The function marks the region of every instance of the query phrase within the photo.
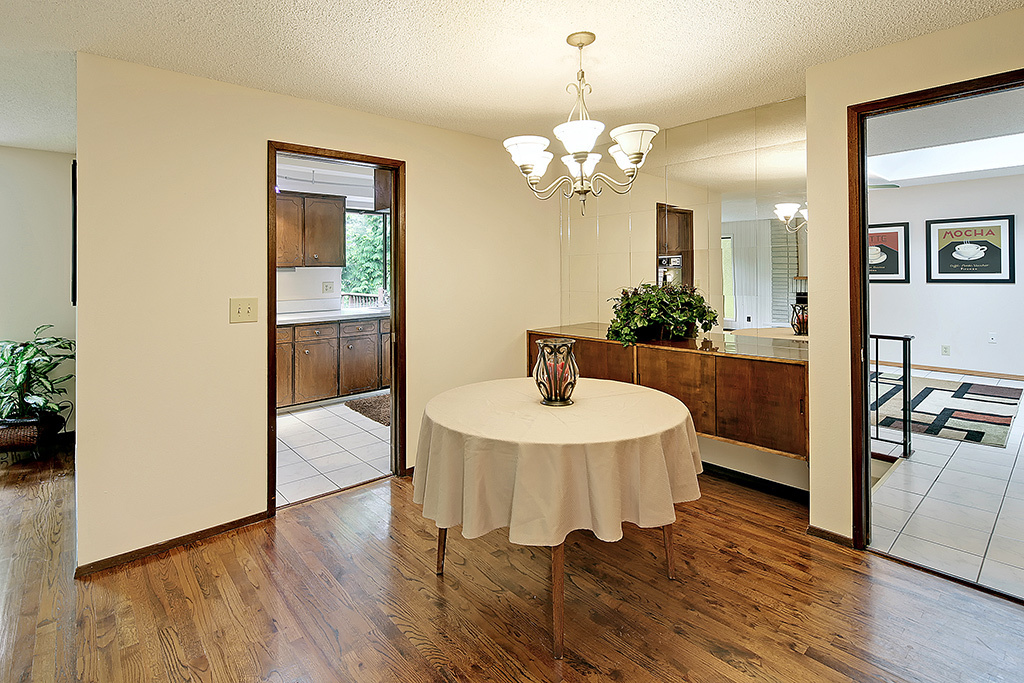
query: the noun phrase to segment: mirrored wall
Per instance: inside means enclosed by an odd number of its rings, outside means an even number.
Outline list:
[[[806,292],[806,238],[808,225],[792,233],[775,214],[776,204],[791,203],[806,209],[806,146],[805,101],[800,98],[662,130],[630,194],[619,196],[607,190],[599,197],[589,198],[583,211],[578,199],[562,199],[561,214],[561,323],[566,324],[593,322],[608,323],[612,318],[612,300],[624,287],[657,281],[659,204],[671,212],[675,206],[692,213],[692,266],[692,274],[684,273],[718,311],[721,325],[713,331],[733,330],[764,336],[791,335],[790,313],[797,292]],[[597,149],[605,155],[601,165],[608,165],[607,149]],[[799,214],[790,229],[805,222]]]

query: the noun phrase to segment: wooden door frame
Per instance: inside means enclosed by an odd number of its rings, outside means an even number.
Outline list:
[[[870,117],[1024,86],[1024,68],[1006,72],[848,106],[847,117],[848,144],[850,288],[852,415],[853,513],[853,540],[855,548],[865,549],[869,541],[870,519],[870,446],[867,392],[868,384],[868,315],[869,293],[866,275],[867,243],[865,176],[865,143],[866,121]]]
[[[405,210],[406,162],[399,160],[269,140],[268,145],[268,286],[267,293],[268,347],[268,475],[267,514],[272,517],[276,512],[276,418],[277,414],[276,357],[276,295],[276,202],[277,152],[284,152],[323,157],[386,168],[393,172],[391,237],[391,346],[392,374],[390,387],[394,407],[391,431],[391,458],[392,474],[408,475],[406,432],[406,319],[405,312],[406,290],[406,214]]]

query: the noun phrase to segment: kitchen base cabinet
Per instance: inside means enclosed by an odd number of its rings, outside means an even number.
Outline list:
[[[391,381],[391,337],[390,333],[381,334],[381,388],[385,388],[390,387]]]
[[[294,345],[290,343],[280,343],[276,344],[277,390],[277,407],[294,404],[293,382]]]
[[[377,334],[363,336],[347,337],[341,337],[340,360],[340,391],[342,395],[374,390],[380,387],[379,360],[379,338]]]
[[[297,341],[294,345],[294,403],[300,403],[324,399],[337,396],[339,387],[338,362],[339,354],[337,337],[307,341]]]

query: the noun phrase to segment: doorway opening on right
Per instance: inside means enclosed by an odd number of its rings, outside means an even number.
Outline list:
[[[872,116],[865,121],[868,309],[868,411],[871,442],[870,549],[1024,599],[1024,459],[1019,458],[1024,426],[1018,415],[1024,383],[1024,357],[1019,350],[1024,323],[1016,313],[1024,302],[1024,283],[1018,283],[1015,270],[1019,247],[1015,232],[1024,203],[1024,88],[1015,88]]]

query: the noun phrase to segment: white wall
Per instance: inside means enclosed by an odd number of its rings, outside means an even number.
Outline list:
[[[1024,357],[1020,352],[1019,340],[1024,336],[1024,322],[1017,313],[1024,302],[1024,273],[1018,275],[1014,284],[971,284],[926,282],[925,222],[932,219],[963,218],[991,215],[1015,215],[1017,224],[1024,215],[1024,176],[1001,177],[880,190],[869,192],[868,213],[870,223],[910,222],[910,283],[875,283],[870,286],[871,332],[883,334],[913,334],[912,354],[913,364],[996,373],[1024,374]],[[1024,240],[1020,240],[1020,226],[1015,243],[1015,262],[1024,266]],[[881,359],[898,360],[895,354],[879,347]],[[944,344],[951,346],[951,355],[942,357],[939,347]],[[997,334],[997,344],[987,343],[990,332]]]
[[[266,507],[267,471],[267,139],[405,160],[407,164],[407,336],[409,464],[413,464],[423,406],[431,396],[454,385],[522,373],[526,328],[558,323],[558,205],[535,200],[499,142],[81,53],[78,59],[78,156],[80,163],[79,425],[77,474],[78,562],[84,564],[261,512]],[[260,297],[258,324],[227,324],[228,299],[234,296]]]
[[[1020,49],[1020,36],[1024,29],[1024,9],[1015,11],[848,57],[807,70],[807,120],[808,206],[812,207],[813,223],[808,234],[809,289],[812,293],[814,342],[809,348],[810,355],[811,525],[849,537],[852,533],[852,435],[850,356],[850,306],[848,220],[849,210],[847,137],[847,106],[1023,67],[1024,55]]]
[[[48,333],[75,339],[75,309],[70,302],[71,274],[71,164],[73,155],[0,146],[0,340],[21,340],[32,339],[34,329],[44,323],[56,326]],[[67,399],[75,402],[75,385],[72,381],[62,386],[68,389]],[[67,362],[59,369],[64,374],[74,371],[74,362]],[[75,429],[73,413],[67,429]]]

